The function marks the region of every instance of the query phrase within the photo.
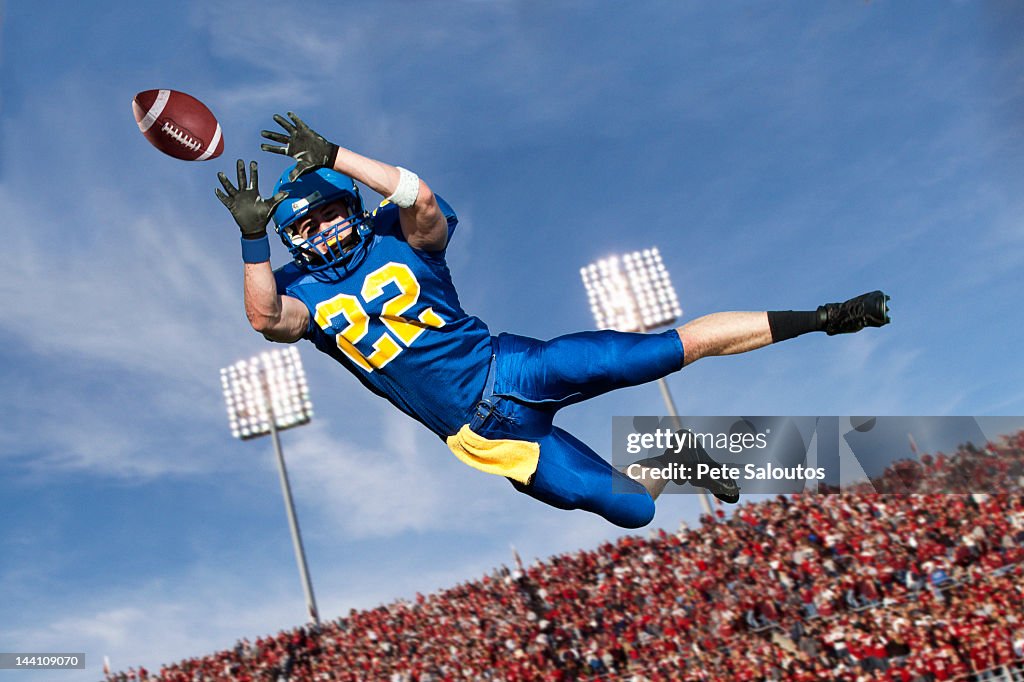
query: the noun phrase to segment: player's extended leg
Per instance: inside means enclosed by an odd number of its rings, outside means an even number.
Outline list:
[[[529,484],[513,483],[517,489],[558,508],[590,510],[623,527],[639,527],[649,522],[654,512],[653,501],[665,484],[631,480],[567,432],[550,426],[555,410],[614,389],[652,381],[702,357],[743,352],[812,331],[847,333],[888,323],[886,304],[888,297],[877,291],[837,304],[829,304],[808,312],[720,313],[695,320],[679,329],[660,334],[621,333],[608,330],[571,334],[547,342],[506,334],[497,336],[494,389],[486,392],[483,402],[498,401],[494,413],[503,415],[501,419],[473,427],[482,437],[530,440],[541,444],[537,469]],[[688,340],[694,350],[684,347]]]
[[[685,365],[689,365],[704,357],[729,355],[751,351],[773,343],[772,333],[767,312],[719,312],[697,318],[678,328],[678,332],[683,344]]]
[[[496,395],[505,395],[536,405],[546,405],[555,410],[616,389],[654,381],[704,357],[741,353],[814,331],[823,331],[831,335],[858,331],[868,326],[878,327],[888,323],[887,296],[879,290],[839,303],[826,304],[812,311],[733,312],[714,313],[694,320],[675,330],[654,334],[631,333],[606,330],[568,334],[546,342],[502,333],[498,338],[498,378],[493,389]]]
[[[621,527],[638,528],[647,525],[653,519],[655,508],[653,496],[644,486],[615,469],[584,443],[560,428],[554,427],[549,434],[539,439],[541,454],[537,470],[528,486],[511,481],[516,489],[550,505],[563,509],[580,509],[592,512]]]
[[[551,410],[555,410],[617,389],[654,381],[683,367],[684,349],[675,330],[652,334],[601,330],[574,333],[544,341],[508,334],[497,336],[496,375],[493,391],[495,395],[510,397],[520,402]]]
[[[887,303],[890,298],[880,291],[874,291],[840,303],[825,304],[812,311],[730,312],[715,313],[698,318],[678,328],[684,351],[684,361],[687,366],[704,357],[728,355],[746,352],[809,332],[823,331],[831,335],[856,332],[866,327],[881,327],[889,322]]]
[[[810,332],[823,331],[830,335],[856,332],[868,326],[879,327],[889,323],[887,303],[890,297],[876,290],[841,303],[825,304],[812,311],[726,312],[712,314],[695,319],[677,329],[684,351],[684,362],[687,366],[702,358],[743,353]],[[691,470],[697,462],[718,466],[700,445],[645,460],[647,467],[663,467],[673,463],[684,464]],[[739,487],[730,478],[710,478],[706,480],[692,480],[678,478],[673,481],[678,484],[690,483],[709,490],[724,502],[735,503],[739,498]],[[638,479],[655,499],[664,489],[667,479],[650,477],[650,468],[645,468]]]

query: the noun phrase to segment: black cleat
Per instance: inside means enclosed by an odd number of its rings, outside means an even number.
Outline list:
[[[882,327],[890,322],[887,303],[891,298],[881,291],[874,291],[851,299],[842,303],[832,303],[819,306],[817,310],[822,327],[828,335],[844,334],[857,332],[866,327]]]
[[[692,438],[687,439],[689,444],[678,451],[669,449],[659,456],[638,461],[637,464],[653,468],[663,468],[675,466],[677,471],[683,467],[691,474],[687,476],[680,474],[671,480],[678,485],[689,483],[694,486],[706,489],[722,501],[731,504],[738,502],[740,489],[734,478],[713,478],[707,475],[697,477],[696,472],[697,464],[706,464],[713,469],[719,469],[723,466],[712,458],[701,445]],[[693,433],[681,429],[676,436],[680,436],[684,433]]]

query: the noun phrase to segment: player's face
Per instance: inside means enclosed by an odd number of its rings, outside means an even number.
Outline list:
[[[344,250],[346,240],[352,235],[352,227],[342,227],[351,216],[351,211],[347,203],[340,199],[309,210],[304,216],[289,227],[292,235],[308,241],[312,236],[329,229],[339,227],[338,239]],[[318,247],[321,252],[326,254],[327,250],[326,244],[319,244]]]

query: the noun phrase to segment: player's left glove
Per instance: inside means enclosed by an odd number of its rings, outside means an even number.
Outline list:
[[[281,191],[267,200],[260,196],[258,188],[257,161],[253,160],[250,164],[250,179],[246,182],[244,161],[238,158],[237,163],[238,188],[234,187],[223,172],[218,172],[218,178],[224,188],[224,192],[215,188],[215,193],[219,200],[228,208],[239,227],[243,238],[248,240],[259,239],[266,236],[268,222],[277,206],[287,197],[287,192]]]
[[[339,149],[338,145],[333,144],[314,131],[293,112],[287,112],[291,122],[276,113],[274,119],[288,134],[265,130],[261,131],[261,136],[274,142],[283,143],[283,147],[262,143],[260,149],[270,152],[290,156],[296,159],[296,166],[289,175],[289,181],[294,181],[305,172],[323,167],[332,168]]]

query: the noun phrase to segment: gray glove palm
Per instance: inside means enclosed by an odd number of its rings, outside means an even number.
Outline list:
[[[261,150],[293,157],[296,161],[296,166],[289,175],[289,181],[293,181],[306,172],[323,167],[332,168],[339,148],[314,131],[293,112],[287,112],[291,122],[277,114],[272,117],[288,134],[265,130],[261,131],[261,136],[274,142],[283,143],[284,147],[262,143]]]
[[[254,159],[250,164],[250,179],[246,182],[244,161],[238,158],[237,163],[238,188],[234,187],[223,172],[218,173],[218,178],[224,188],[223,192],[218,188],[215,193],[219,200],[228,208],[239,227],[244,238],[257,239],[266,235],[266,226],[275,209],[287,196],[287,192],[281,191],[269,199],[264,199],[259,195],[258,184],[257,163]]]

